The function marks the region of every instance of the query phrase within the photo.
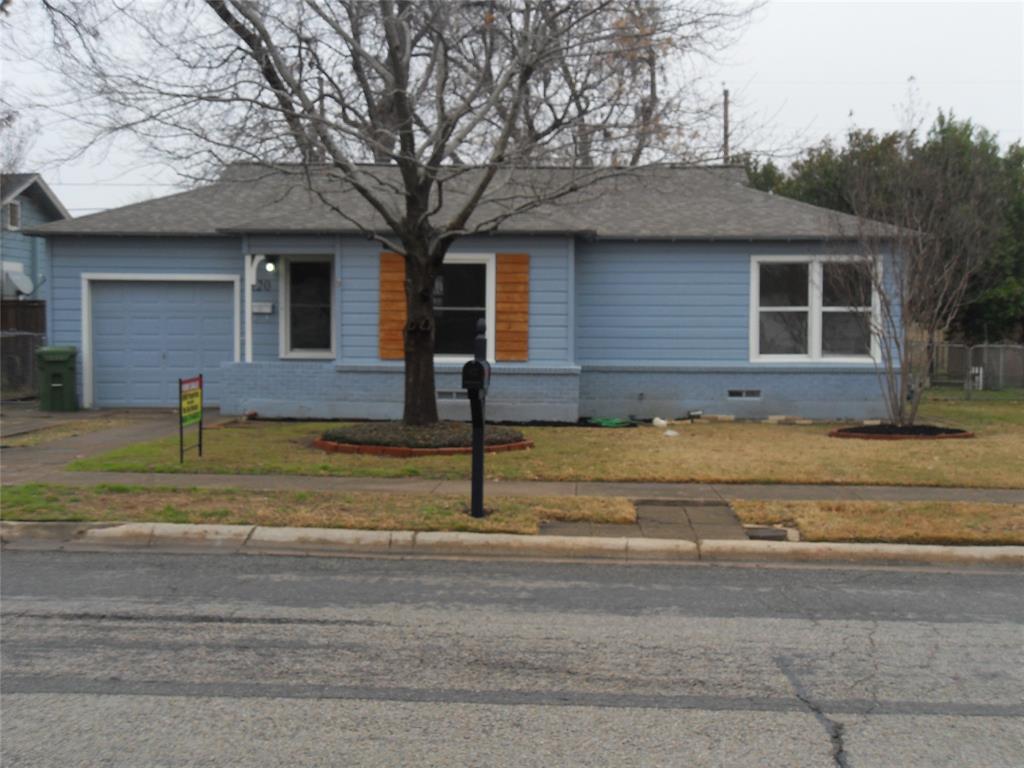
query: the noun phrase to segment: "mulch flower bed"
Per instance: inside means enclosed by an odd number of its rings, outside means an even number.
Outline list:
[[[469,454],[472,449],[472,430],[469,424],[458,422],[446,422],[425,426],[409,426],[399,422],[364,422],[328,430],[318,439],[313,442],[314,447],[330,452],[366,454],[406,458],[418,456]],[[525,449],[533,447],[532,441],[527,440],[520,431],[509,427],[487,425],[485,429],[485,451],[491,453]]]
[[[876,440],[930,440],[953,439],[967,439],[975,437],[974,433],[961,429],[924,425],[901,426],[890,424],[881,424],[877,425],[863,425],[839,428],[829,432],[829,437]]]

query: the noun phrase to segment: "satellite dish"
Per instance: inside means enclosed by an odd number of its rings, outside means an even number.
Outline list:
[[[14,290],[10,291],[15,294],[29,295],[33,293],[34,289],[34,284],[27,276],[20,272],[8,271],[5,270],[3,275],[5,284],[5,289],[8,285]],[[4,293],[9,292],[5,290]]]

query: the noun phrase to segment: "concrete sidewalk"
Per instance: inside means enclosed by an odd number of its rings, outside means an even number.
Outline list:
[[[650,499],[726,503],[739,500],[965,501],[969,502],[1024,503],[1024,489],[955,488],[847,485],[662,483],[511,481],[490,480],[485,491],[496,496],[616,496],[639,500]],[[108,472],[70,472],[54,466],[20,467],[12,474],[5,455],[4,484],[34,482],[73,485],[92,485],[106,483],[167,487],[232,488],[262,491],[287,490],[303,491],[380,492],[460,495],[469,494],[469,481],[432,480],[412,478],[375,478],[275,475],[189,474]]]

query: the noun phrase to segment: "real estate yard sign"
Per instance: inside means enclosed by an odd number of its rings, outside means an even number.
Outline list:
[[[196,445],[187,447],[197,447],[199,456],[202,457],[203,431],[203,378],[201,374],[195,377],[186,379],[179,379],[179,459],[182,464],[184,460],[185,444],[185,428],[194,425],[198,425],[198,441]]]

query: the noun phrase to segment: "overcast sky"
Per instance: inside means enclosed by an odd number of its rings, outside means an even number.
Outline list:
[[[772,2],[758,11],[737,44],[721,55],[721,61],[710,70],[711,82],[722,82],[731,90],[734,115],[758,146],[790,148],[816,142],[825,136],[842,137],[851,125],[885,131],[902,126],[901,108],[911,95],[929,121],[941,107],[995,131],[1004,145],[1024,139],[1024,2],[831,2]],[[52,160],[67,140],[57,124],[39,114],[40,131],[27,170],[40,170],[75,216],[176,191],[174,170],[153,165],[126,145],[114,147],[109,153],[59,165]],[[36,87],[46,88],[48,75],[34,62],[11,60],[3,40],[0,82],[7,98]],[[15,2],[7,34],[18,34],[27,0]]]

